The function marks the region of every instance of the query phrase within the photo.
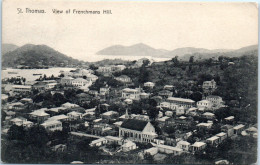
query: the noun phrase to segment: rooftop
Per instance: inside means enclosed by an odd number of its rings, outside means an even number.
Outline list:
[[[196,142],[191,146],[196,147],[200,147],[204,145],[206,145],[206,143],[202,142]]]
[[[240,129],[246,126],[242,124],[240,124],[236,126],[235,125],[234,129]]]
[[[36,110],[34,111],[28,114],[31,114],[29,115],[40,116],[46,116],[50,115],[43,110]]]
[[[190,145],[190,143],[186,141],[180,141],[176,144],[186,145]]]
[[[190,99],[178,98],[174,97],[170,97],[166,100],[171,101],[177,101],[190,103],[194,103],[196,102]]]
[[[143,130],[147,124],[148,122],[146,121],[133,119],[129,119],[125,121],[124,121],[121,126],[123,128],[130,129],[132,130],[143,131]]]
[[[207,139],[207,140],[212,141],[219,139],[219,137],[218,136],[214,136],[212,137]]]
[[[63,124],[61,122],[56,120],[52,121],[46,120],[48,121],[46,121],[42,124],[40,125],[47,126],[57,124]]]
[[[165,145],[157,145],[158,148],[162,148],[175,151],[179,151],[180,152],[184,150],[181,149],[176,147]]]
[[[222,132],[219,133],[215,135],[221,137],[226,135],[226,133]]]

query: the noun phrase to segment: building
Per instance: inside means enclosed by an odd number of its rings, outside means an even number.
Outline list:
[[[106,141],[111,144],[111,143],[115,143],[119,145],[122,145],[123,143],[123,139],[118,137],[112,136],[108,136],[104,137],[108,140]]]
[[[200,123],[195,126],[199,127],[199,129],[210,129],[212,127],[213,123]]]
[[[137,147],[135,143],[131,141],[126,141],[121,147],[122,151],[125,152],[126,152],[136,149]]]
[[[11,90],[12,90],[13,93],[30,93],[32,89],[32,87],[31,86],[19,85],[13,85]]]
[[[214,80],[213,78],[211,81],[204,81],[202,87],[204,92],[212,92],[216,90],[217,86],[215,81]]]
[[[93,97],[88,94],[84,93],[81,93],[76,95],[77,99],[78,102],[81,103],[89,103],[91,100],[92,98]]]
[[[116,80],[121,82],[124,83],[128,83],[132,82],[131,78],[125,75],[122,75],[118,77],[115,77]]]
[[[179,148],[171,146],[165,145],[157,145],[158,150],[159,152],[168,154],[181,155],[182,152],[183,154],[183,150]]]
[[[161,102],[160,105],[161,108],[166,108],[170,109],[170,103],[168,102]]]
[[[40,81],[36,82],[33,86],[32,85],[33,89],[40,91],[44,91],[46,88],[46,86],[48,83],[49,82]]]
[[[207,144],[203,142],[196,142],[192,145],[191,145],[190,149],[192,150],[190,151],[194,151],[193,152],[202,150],[206,148]]]
[[[140,100],[140,89],[138,88],[134,89],[126,88],[122,90],[122,98],[126,99],[139,100]]]
[[[129,120],[124,121],[120,127],[119,128],[119,137],[126,137],[126,138],[134,141],[143,142],[152,142],[155,137],[157,137],[157,134],[155,133],[155,129],[151,123],[147,121],[141,120],[131,119],[127,119]]]
[[[151,82],[146,82],[145,84],[144,82],[144,87],[146,87],[153,88],[155,85],[155,83]]]
[[[65,77],[61,78],[61,83],[60,81],[61,85],[67,86],[68,85],[72,85],[72,80],[74,80],[74,78],[70,77]]]
[[[220,142],[222,142],[227,139],[227,133],[221,132],[215,135],[220,138]]]
[[[118,112],[113,111],[109,111],[107,112],[106,112],[102,114],[101,115],[102,119],[117,119],[119,116]]]
[[[73,104],[68,102],[61,105],[61,106],[65,108],[72,108],[79,107],[79,105],[75,104]]]
[[[67,114],[67,115],[69,118],[69,120],[76,120],[81,119],[83,114],[78,112],[73,111]]]
[[[104,95],[109,94],[109,92],[110,88],[108,87],[101,87],[100,90],[100,95]]]
[[[231,125],[227,125],[229,124],[225,125],[221,127],[221,131],[227,133],[227,137],[230,137],[234,135],[234,127]]]
[[[100,146],[104,144],[107,144],[108,140],[105,138],[101,138],[94,140],[89,144],[91,147],[96,146]]]
[[[183,106],[179,106],[181,107],[177,107],[176,110],[176,115],[181,115],[185,114],[185,110]]]
[[[153,156],[154,155],[158,153],[158,148],[157,147],[154,147],[144,150],[144,154],[149,154]]]
[[[95,82],[98,78],[99,77],[93,74],[91,74],[87,75],[87,78],[86,78],[88,81]]]
[[[92,83],[92,82],[82,78],[75,78],[77,79],[73,79],[71,82],[72,85],[76,87],[90,86]]]
[[[64,121],[68,121],[69,117],[63,114],[59,115],[58,115],[50,117],[47,121],[59,121],[63,122]]]
[[[62,129],[62,122],[55,120],[49,120],[45,121],[45,122],[41,124],[47,131],[61,131]]]
[[[170,105],[170,109],[176,110],[178,108],[176,107],[183,106],[185,109],[190,108],[195,106],[195,101],[194,101],[190,99],[179,98],[173,97],[169,97],[167,100],[168,103],[169,101]]]
[[[205,100],[200,100],[202,101],[198,101],[197,104],[197,108],[202,111],[207,110],[211,110],[212,109],[212,105],[213,105],[211,101]]]
[[[22,110],[26,107],[25,106],[23,103],[19,102],[17,102],[9,104],[9,109],[18,110]]]
[[[208,112],[206,112],[202,114],[203,118],[204,116],[205,118],[210,120],[215,119],[215,114]]]
[[[212,106],[213,110],[218,109],[224,106],[224,102],[220,96],[219,96],[210,95],[206,97],[206,100],[210,101],[212,104]]]
[[[170,90],[170,91],[174,89],[174,86],[172,85],[165,85],[163,89],[166,90]]]
[[[241,124],[238,125],[233,128],[234,130],[234,134],[239,135],[240,135],[243,130],[245,129],[245,125]]]
[[[58,83],[54,82],[55,83],[50,83],[46,84],[45,90],[46,89],[51,89],[55,87],[55,85],[56,87]]]
[[[46,110],[44,109],[38,109],[40,110],[36,110],[30,113],[29,114],[29,118],[33,120],[35,120],[39,123],[41,123],[48,119],[49,117],[50,119],[50,115],[44,111]]]
[[[100,66],[97,71],[103,73],[111,73],[112,71],[112,67],[110,66]]]
[[[177,147],[185,151],[189,151],[190,145],[190,143],[186,141],[180,141],[177,143]]]
[[[113,65],[111,68],[113,72],[116,72],[124,70],[126,67],[125,65]]]
[[[140,98],[142,99],[146,99],[150,97],[150,93],[147,93],[144,92],[140,93]]]
[[[164,98],[172,97],[173,94],[174,93],[168,90],[161,90],[163,91],[159,91],[158,95],[163,97]]]
[[[21,102],[25,104],[32,103],[33,103],[33,100],[30,98],[24,98],[20,100]]]
[[[28,120],[22,117],[16,117],[18,118],[14,118],[10,120],[11,124],[19,126],[24,125],[22,124]]]
[[[221,141],[220,137],[217,136],[213,136],[213,137],[206,139],[206,141],[209,145],[216,146],[219,144],[220,144]]]

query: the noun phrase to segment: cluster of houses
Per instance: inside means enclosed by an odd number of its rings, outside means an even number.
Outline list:
[[[87,89],[99,78],[90,70],[82,69],[78,69],[73,71],[61,71],[62,77],[58,80],[47,80],[31,82],[26,82],[25,85],[15,85],[7,84],[2,87],[4,93],[1,99],[6,102],[3,106],[3,109],[7,115],[4,122],[3,133],[8,131],[8,126],[15,124],[16,125],[28,128],[36,124],[43,126],[48,131],[61,131],[64,126],[64,122],[69,122],[70,129],[76,136],[84,134],[87,136],[92,135],[97,138],[90,143],[90,146],[102,147],[114,143],[120,146],[115,152],[125,152],[138,149],[138,143],[152,144],[154,147],[140,151],[140,155],[148,153],[153,156],[159,153],[179,155],[185,152],[191,153],[203,150],[208,146],[212,146],[216,147],[227,139],[242,135],[243,136],[250,136],[257,137],[257,126],[250,126],[249,128],[244,124],[236,124],[234,116],[226,117],[221,123],[221,132],[215,134],[210,137],[205,133],[205,137],[198,139],[192,144],[187,141],[194,133],[200,130],[210,130],[216,120],[214,112],[220,108],[225,107],[224,102],[220,96],[212,95],[212,92],[218,88],[214,80],[203,82],[202,86],[203,90],[207,95],[203,100],[195,102],[193,99],[173,97],[174,85],[165,85],[162,90],[155,94],[147,93],[145,89],[152,89],[157,85],[153,82],[146,82],[142,84],[143,88],[140,87],[135,89],[127,87],[119,90],[120,94],[120,100],[125,103],[125,113],[121,114],[108,108],[110,105],[105,102],[97,107],[85,109],[80,106],[83,103],[89,103],[90,97],[103,96],[110,92],[111,88],[107,86],[102,87],[97,91]],[[55,92],[54,88],[59,84],[83,90],[84,92],[76,95],[77,104],[69,102],[63,104],[59,107],[49,108],[43,108],[31,111],[22,117],[15,114],[27,106],[34,104],[31,98],[24,98],[16,102],[8,102],[8,95],[25,94],[30,94],[34,88],[40,91],[52,90],[50,91]],[[152,121],[145,110],[140,114],[128,114],[128,106],[143,99],[147,99],[153,97],[158,98],[157,105],[159,113],[155,120],[158,124],[159,130],[168,127],[173,127],[177,129],[173,137],[166,133],[159,135]],[[106,74],[121,71],[127,68],[123,65],[100,66],[97,71]],[[132,82],[131,78],[125,75],[115,77],[116,80],[126,84]],[[96,113],[102,105],[107,111],[100,114]],[[77,133],[80,125],[84,127],[86,132]],[[195,121],[195,117],[205,118],[205,122],[201,122]]]

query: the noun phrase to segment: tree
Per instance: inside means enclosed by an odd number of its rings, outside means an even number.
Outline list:
[[[12,125],[8,131],[8,139],[13,140],[24,140],[25,132],[24,128],[23,127],[23,126]]]
[[[178,56],[174,56],[176,57],[172,58],[172,62],[173,62],[175,66],[178,66],[179,63]]]
[[[191,65],[194,61],[194,56],[190,56],[189,63],[191,63]]]

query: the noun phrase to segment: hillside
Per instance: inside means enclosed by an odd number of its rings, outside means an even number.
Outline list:
[[[2,55],[4,55],[4,54],[12,51],[18,48],[18,46],[13,44],[2,44]]]
[[[5,67],[15,67],[19,65],[23,65],[31,67],[52,66],[59,66],[74,65],[79,63],[79,61],[65,55],[45,45],[39,45],[27,44],[23,46],[14,50],[3,55],[2,60],[2,65]]]

